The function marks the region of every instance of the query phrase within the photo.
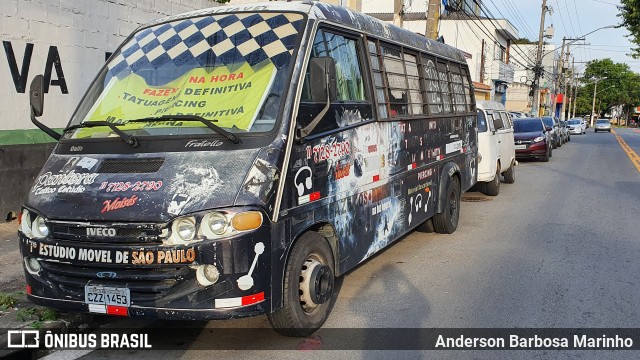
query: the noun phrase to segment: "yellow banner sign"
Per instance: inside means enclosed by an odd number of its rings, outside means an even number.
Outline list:
[[[236,127],[242,130],[249,130],[267,96],[276,72],[274,66],[270,63],[256,70],[246,63],[241,66],[230,69],[226,67],[217,67],[213,71],[202,68],[197,68],[162,86],[149,86],[142,76],[132,73],[122,79],[112,78],[107,85],[84,121],[108,121],[116,123],[126,124],[128,120],[167,115],[197,115],[209,120],[215,121],[216,125],[226,128]],[[120,126],[124,131],[146,127],[176,126],[175,121],[170,124],[156,123],[137,123]],[[163,76],[163,70],[153,70],[154,76]],[[205,125],[191,122],[181,126],[203,126]],[[81,129],[91,134],[94,129]]]

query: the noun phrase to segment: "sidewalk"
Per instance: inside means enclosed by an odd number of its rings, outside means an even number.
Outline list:
[[[21,264],[21,259],[19,254],[17,234],[18,222],[15,220],[11,222],[0,222],[0,292],[9,292],[22,289],[24,285],[23,272]]]

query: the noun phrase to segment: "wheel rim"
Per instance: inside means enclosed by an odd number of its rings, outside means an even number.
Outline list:
[[[449,217],[451,220],[451,224],[453,225],[457,223],[457,215],[458,203],[457,194],[456,192],[452,190],[450,194],[449,201]]]
[[[303,264],[300,272],[299,281],[299,285],[300,303],[303,310],[308,313],[313,312],[316,308],[329,300],[332,294],[334,282],[333,274],[330,267],[322,263],[323,260],[314,255],[310,255]]]

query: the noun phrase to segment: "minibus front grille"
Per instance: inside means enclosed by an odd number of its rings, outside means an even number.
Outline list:
[[[156,173],[164,163],[164,158],[153,158],[151,159],[128,159],[124,160],[118,159],[107,159],[103,161],[97,171],[97,173]]]
[[[65,224],[54,224],[50,228],[52,237],[61,240],[70,240],[93,243],[107,243],[130,244],[161,244],[162,242],[159,237],[160,233],[157,229],[133,227],[111,227],[116,231],[116,236],[91,236],[87,229],[92,228],[101,228],[99,227]]]
[[[130,291],[132,304],[141,303],[148,301],[155,301],[164,297],[188,275],[190,269],[186,266],[176,267],[136,268],[111,268],[73,265],[43,260],[40,263],[48,279],[59,286],[66,296],[80,301],[84,301],[84,286],[89,283],[115,287],[127,287]],[[104,273],[115,274],[113,278],[104,278]]]

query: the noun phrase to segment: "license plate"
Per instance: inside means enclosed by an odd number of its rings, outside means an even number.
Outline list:
[[[527,149],[527,145],[515,145],[515,149],[518,150],[522,150]]]
[[[128,307],[130,304],[130,290],[127,288],[110,287],[99,285],[85,285],[85,303],[91,304],[110,306],[108,305]]]

